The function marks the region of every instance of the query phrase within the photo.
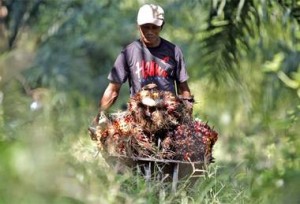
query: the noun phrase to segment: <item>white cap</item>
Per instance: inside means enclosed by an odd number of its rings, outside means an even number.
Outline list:
[[[164,21],[164,11],[160,6],[152,4],[145,4],[139,9],[137,17],[137,24],[140,25],[147,24],[147,23],[156,25],[157,26],[162,26],[162,25]]]

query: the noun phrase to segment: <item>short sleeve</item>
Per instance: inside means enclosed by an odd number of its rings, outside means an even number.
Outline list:
[[[184,82],[188,80],[189,77],[186,69],[186,66],[183,54],[181,50],[177,45],[175,48],[175,57],[177,62],[176,77],[176,81],[180,82]]]
[[[125,50],[123,50],[118,56],[115,62],[113,67],[108,76],[108,79],[112,82],[114,82],[120,84],[125,83],[128,77],[128,66],[126,60],[125,54]]]

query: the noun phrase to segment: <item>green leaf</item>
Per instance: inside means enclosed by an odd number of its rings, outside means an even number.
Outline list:
[[[268,72],[277,72],[281,67],[281,65],[284,59],[285,58],[283,53],[281,52],[279,53],[277,53],[274,57],[272,61],[267,61],[263,66],[263,71]]]
[[[277,75],[278,75],[279,79],[281,79],[285,85],[293,89],[298,89],[299,87],[299,82],[294,80],[293,80],[287,76],[284,72],[280,71]]]

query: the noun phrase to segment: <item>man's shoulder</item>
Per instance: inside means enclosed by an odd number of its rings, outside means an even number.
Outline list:
[[[167,40],[163,38],[161,38],[162,43],[160,44],[163,46],[167,47],[171,49],[180,49],[175,43],[171,43],[173,42]]]
[[[125,47],[125,50],[127,50],[130,49],[128,50],[132,49],[141,48],[141,44],[139,40],[135,40],[129,44]]]
[[[161,38],[162,43],[165,44],[169,45],[176,46],[175,44],[170,41],[163,38]]]

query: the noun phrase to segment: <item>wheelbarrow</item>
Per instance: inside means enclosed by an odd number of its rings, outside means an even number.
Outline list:
[[[158,159],[155,158],[131,157],[116,155],[110,155],[106,157],[111,164],[117,168],[124,166],[128,167],[138,173],[142,175],[149,186],[150,186],[153,181],[156,183],[171,183],[171,191],[176,194],[178,184],[180,180],[187,181],[189,186],[195,183],[199,177],[203,176],[203,175],[208,164],[209,163],[205,161],[193,162],[174,160]]]
[[[206,168],[212,161],[211,159],[207,159],[204,156],[204,161],[192,161],[194,162],[187,161],[167,159],[160,159],[149,156],[150,157],[142,157],[119,155],[113,155],[108,153],[103,155],[105,159],[109,164],[111,166],[121,172],[123,168],[128,168],[142,175],[147,183],[150,185],[153,181],[163,183],[171,183],[171,190],[175,193],[177,189],[178,182],[181,180],[188,181],[189,185],[193,185],[197,180],[204,173]],[[90,127],[89,129],[91,133],[95,132],[95,129]],[[158,150],[160,147],[161,142],[159,138],[158,143]]]

